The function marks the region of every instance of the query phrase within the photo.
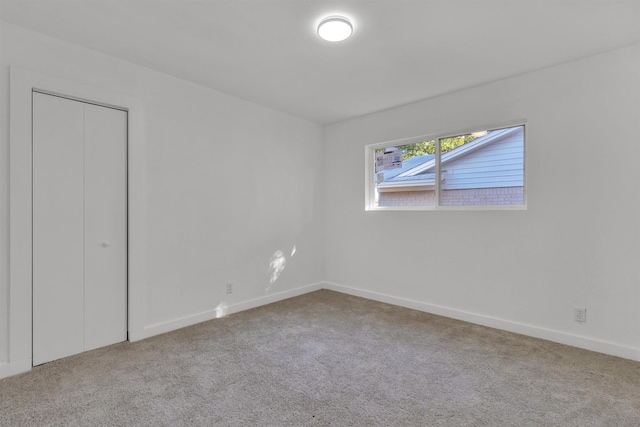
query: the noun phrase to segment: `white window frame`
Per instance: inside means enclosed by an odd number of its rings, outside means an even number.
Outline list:
[[[522,119],[505,122],[470,127],[455,131],[432,134],[426,134],[418,136],[365,145],[365,211],[437,211],[442,210],[446,211],[465,210],[527,210],[527,157],[526,153],[527,141],[527,121]],[[440,178],[441,174],[440,165],[441,157],[439,140],[469,134],[480,131],[492,131],[517,126],[523,126],[524,137],[523,150],[523,205],[488,205],[440,206],[441,183]],[[376,206],[376,185],[374,180],[375,172],[375,149],[412,144],[436,139],[435,150],[435,167],[436,171],[435,188],[435,196],[436,204],[432,206]]]

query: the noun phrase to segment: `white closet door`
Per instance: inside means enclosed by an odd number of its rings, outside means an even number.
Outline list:
[[[85,351],[126,340],[127,275],[126,266],[127,243],[126,232],[126,157],[127,113],[119,110],[85,104],[85,241]]]
[[[84,239],[83,128],[83,104],[57,97],[34,93],[33,98],[33,364],[36,365],[81,352],[84,348]]]
[[[126,112],[34,92],[33,105],[33,353],[33,364],[37,365],[84,351],[126,340],[127,277],[126,174],[127,119]]]

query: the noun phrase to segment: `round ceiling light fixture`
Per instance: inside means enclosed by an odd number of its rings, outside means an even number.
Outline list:
[[[347,18],[340,16],[331,16],[322,20],[318,26],[317,33],[323,39],[327,41],[335,42],[344,40],[351,36],[353,32],[353,28],[351,23]]]

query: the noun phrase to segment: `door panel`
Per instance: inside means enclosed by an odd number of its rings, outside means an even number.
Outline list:
[[[83,107],[81,103],[34,92],[33,99],[33,364],[36,365],[83,351],[84,305],[84,243],[83,128]]]
[[[33,366],[74,354],[126,340],[127,332],[127,112],[34,92],[33,99]]]
[[[85,351],[126,340],[126,293],[127,289],[126,250],[127,246],[126,231],[126,149],[127,121],[126,112],[119,110],[85,104]]]

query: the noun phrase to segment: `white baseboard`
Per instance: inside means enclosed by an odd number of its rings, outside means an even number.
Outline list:
[[[640,348],[631,347],[592,338],[534,326],[483,315],[398,297],[386,294],[325,282],[324,288],[330,290],[417,310],[494,328],[555,342],[584,349],[624,358],[640,362]]]
[[[32,359],[26,359],[18,361],[9,363],[0,363],[0,379],[26,372],[32,369]]]
[[[213,309],[176,319],[146,326],[141,332],[129,331],[129,340],[132,342],[137,341],[199,323],[242,311],[287,299],[315,291],[323,289],[324,283],[319,282],[313,284],[285,291],[231,304],[222,303],[217,307]]]
[[[141,331],[129,334],[129,340],[133,342],[227,315],[254,308],[323,289],[330,290],[438,315],[546,340],[637,361],[640,361],[640,349],[578,335],[548,329],[436,305],[352,287],[345,286],[327,282],[320,282],[282,292],[228,305],[222,304],[217,308],[203,312],[164,322],[147,326]],[[0,363],[0,379],[32,370],[31,358],[9,363]]]

